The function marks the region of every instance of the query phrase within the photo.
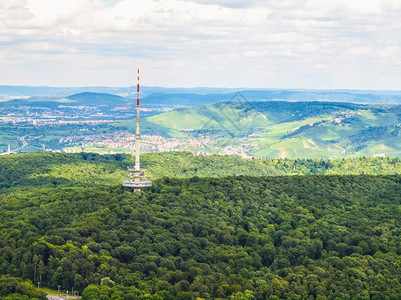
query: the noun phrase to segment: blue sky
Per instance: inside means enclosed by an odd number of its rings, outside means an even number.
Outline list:
[[[135,84],[137,67],[141,67],[142,83],[149,86],[188,87],[204,86],[215,87],[292,88],[339,89],[385,89],[400,90],[401,72],[401,0],[279,0],[275,1],[195,0],[191,1],[179,0],[8,0],[0,2],[0,84],[26,85],[73,86],[101,85],[106,86],[126,86]]]
[[[104,0],[104,2],[108,5],[112,7],[120,2],[122,0]]]

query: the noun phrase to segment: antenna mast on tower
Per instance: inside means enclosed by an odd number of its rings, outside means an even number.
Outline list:
[[[133,188],[134,191],[137,192],[141,191],[142,188],[152,186],[152,181],[146,179],[146,175],[144,173],[147,169],[141,169],[140,166],[140,93],[139,74],[139,70],[138,68],[137,99],[137,107],[136,105],[137,110],[136,119],[135,150],[135,168],[128,168],[129,171],[134,172],[129,174],[130,177],[133,177],[133,179],[124,179],[122,183],[123,186]]]

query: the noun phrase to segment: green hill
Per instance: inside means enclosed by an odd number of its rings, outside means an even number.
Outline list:
[[[123,97],[116,95],[115,95],[104,93],[103,93],[81,92],[83,93],[74,94],[67,97],[65,98],[72,101],[76,104],[83,105],[101,105],[118,104],[126,101]]]
[[[252,156],[274,158],[329,158],[359,156],[396,156],[401,157],[401,145],[398,141],[400,136],[401,121],[401,106],[395,105],[369,105],[345,103],[317,102],[246,102],[241,99],[235,99],[228,103],[220,103],[188,108],[182,108],[147,118],[144,126],[147,133],[159,133],[166,136],[175,137],[198,138],[207,137],[215,140],[217,146],[220,140],[229,138],[229,145],[247,144],[246,153]]]
[[[155,154],[144,156],[144,164],[156,178],[153,186],[140,193],[133,193],[121,187],[120,178],[126,165],[133,162],[129,156],[115,155],[34,153],[0,157],[0,276],[0,299],[43,299],[43,294],[33,289],[39,280],[42,286],[80,291],[84,300],[103,299],[221,299],[397,299],[401,293],[401,219],[400,208],[401,179],[399,175],[361,176],[227,176],[229,172],[250,172],[242,168],[287,172],[295,170],[324,173],[328,170],[384,172],[386,168],[400,169],[401,159],[380,158],[333,160],[244,160],[234,157],[199,157],[184,153]],[[203,177],[209,172],[222,178]]]

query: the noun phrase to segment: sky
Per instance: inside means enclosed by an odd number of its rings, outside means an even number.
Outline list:
[[[284,88],[401,90],[401,0],[173,0],[0,0],[0,85],[87,86],[131,86],[136,84],[136,69],[141,68],[141,84],[149,86],[180,87]]]

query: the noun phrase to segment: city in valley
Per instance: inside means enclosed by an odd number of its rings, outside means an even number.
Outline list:
[[[394,156],[401,157],[401,144],[399,140],[401,129],[399,121],[401,114],[401,94],[397,92],[352,91],[266,90],[247,90],[238,92],[231,90],[216,91],[207,88],[184,93],[178,89],[164,89],[162,94],[157,88],[149,88],[143,94],[140,110],[141,128],[141,153],[152,152],[186,151],[202,155],[216,154],[240,156],[244,158],[260,157],[279,159],[303,159],[373,156],[377,157]],[[0,94],[0,154],[43,151],[64,152],[133,153],[135,146],[136,93],[130,88],[118,90],[119,94],[85,92],[64,96],[25,96],[18,99]],[[321,101],[329,98],[336,101]]]
[[[186,151],[201,155],[215,154],[228,155],[238,155],[244,158],[252,158],[246,154],[252,146],[248,144],[232,145],[228,145],[224,147],[216,147],[216,140],[210,138],[190,138],[186,139],[172,138],[166,138],[159,135],[141,135],[141,153],[155,152]],[[124,132],[116,132],[108,134],[101,134],[82,136],[70,136],[60,139],[60,144],[82,145],[78,146],[65,147],[63,151],[70,153],[85,151],[88,152],[93,152],[101,154],[132,153],[135,148],[135,134]]]
[[[135,118],[135,111],[131,101],[116,104],[90,105],[70,103],[64,99],[55,102],[49,101],[33,102],[11,99],[4,99],[0,103],[0,125],[4,134],[0,137],[0,150],[1,154],[38,151],[66,152],[70,153],[86,151],[103,154],[118,153],[133,153],[135,146],[135,138],[134,129],[124,125],[124,121],[128,121]],[[224,138],[202,134],[184,135],[180,137],[172,137],[159,134],[156,128],[150,128],[141,137],[141,145],[142,153],[151,152],[188,151],[197,154],[230,154],[239,155],[245,158],[252,157],[247,154],[253,146],[248,143],[248,139],[241,139],[233,143],[227,143]],[[140,111],[143,118],[170,111],[176,107],[175,105],[145,105]]]

